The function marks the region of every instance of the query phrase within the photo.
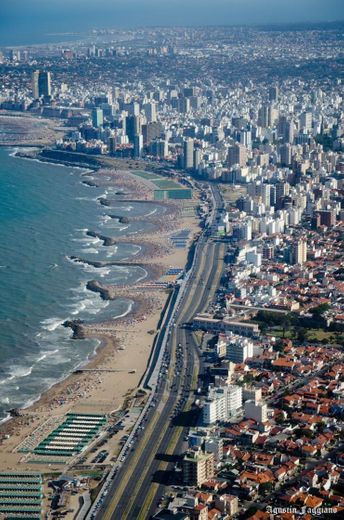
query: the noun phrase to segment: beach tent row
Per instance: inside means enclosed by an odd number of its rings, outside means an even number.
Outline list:
[[[0,516],[3,515],[7,518],[16,519],[36,520],[41,517],[42,500],[43,498],[42,479],[41,475],[37,473],[17,472],[8,472],[4,473],[0,473]]]
[[[75,414],[69,413],[66,417],[65,421],[55,429],[42,441],[38,445],[33,451],[37,455],[62,456],[67,457],[75,455],[84,449],[93,439],[106,422],[106,418],[102,415],[90,414]]]

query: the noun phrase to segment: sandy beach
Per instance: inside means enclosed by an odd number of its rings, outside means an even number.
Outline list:
[[[51,467],[28,463],[23,455],[15,450],[19,444],[31,435],[34,430],[53,417],[60,418],[68,411],[110,414],[130,404],[130,400],[134,398],[148,362],[160,318],[169,294],[168,290],[154,286],[154,282],[171,267],[183,269],[186,265],[189,249],[195,235],[199,231],[198,218],[193,211],[184,212],[185,206],[197,206],[197,199],[185,201],[161,202],[165,207],[164,217],[147,216],[149,220],[154,226],[154,232],[141,235],[139,239],[135,236],[122,238],[122,242],[132,242],[142,246],[140,252],[128,261],[144,262],[149,275],[144,282],[129,286],[107,286],[107,296],[113,298],[124,296],[133,301],[132,311],[126,316],[112,321],[89,325],[83,325],[83,331],[87,337],[96,337],[102,341],[95,355],[85,366],[90,371],[79,373],[74,373],[48,390],[31,406],[21,411],[21,416],[10,419],[0,427],[0,470],[14,470],[20,464],[20,470],[38,470],[49,473]],[[83,178],[105,188],[116,186],[125,192],[123,199],[138,200],[153,200],[153,186],[150,181],[140,178],[124,168],[119,170],[116,160],[116,167],[103,168]],[[175,248],[169,238],[172,232],[189,229],[188,247]]]
[[[0,127],[2,127],[0,134],[0,146],[27,146],[40,147],[54,144],[56,140],[60,138],[65,133],[66,129],[62,127],[62,122],[37,116],[32,114],[11,112],[0,110]]]

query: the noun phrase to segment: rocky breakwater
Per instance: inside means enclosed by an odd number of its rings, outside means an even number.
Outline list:
[[[99,281],[95,280],[91,280],[87,282],[86,288],[89,290],[100,294],[101,298],[104,300],[112,300],[116,298],[111,295],[111,291],[110,288],[103,286]]]
[[[99,268],[111,266],[136,266],[144,268],[150,266],[150,264],[146,264],[145,262],[127,261],[100,261],[86,260],[80,257],[76,256],[70,256],[69,259],[74,262],[79,263],[86,264],[96,268]]]
[[[64,327],[68,328],[68,327],[72,329],[73,333],[72,339],[85,339],[86,335],[83,326],[84,321],[77,319],[74,320],[66,320],[63,324]]]
[[[92,231],[88,231],[87,230],[86,235],[93,238],[98,238],[98,239],[103,241],[103,245],[106,246],[111,246],[116,245],[116,241],[114,238],[105,236],[101,234]]]
[[[100,197],[96,200],[98,201],[100,205],[107,207],[110,207],[111,205],[110,201],[107,199],[103,197]]]
[[[100,186],[96,183],[90,180],[83,180],[82,183],[87,186],[92,187],[96,187],[96,188]]]
[[[112,219],[118,220],[120,222],[118,223],[128,224],[130,221],[128,217],[117,215],[109,214],[108,216]]]

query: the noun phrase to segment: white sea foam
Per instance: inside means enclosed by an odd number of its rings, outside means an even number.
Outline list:
[[[134,208],[133,206],[129,205],[125,206],[114,206],[115,209],[117,209],[129,212],[133,210]]]
[[[80,265],[82,265],[85,272],[99,275],[102,278],[106,276],[111,272],[111,268],[107,267],[95,267],[86,263],[81,263],[80,261]]]
[[[64,319],[53,317],[55,318],[50,318],[46,319],[41,322],[42,326],[42,328],[46,330],[51,332],[55,330],[64,323],[65,320]]]
[[[141,268],[144,272],[144,274],[136,280],[136,284],[137,283],[141,281],[147,277],[148,276],[148,272],[143,268]]]
[[[142,249],[142,247],[138,245],[136,245],[134,246],[138,249],[131,254],[134,256],[136,256]]]
[[[112,220],[112,218],[108,215],[101,215],[100,217],[100,221],[105,223]]]
[[[130,302],[126,311],[125,311],[121,314],[113,317],[113,319],[118,319],[124,317],[130,313],[132,311],[133,305],[134,302]]]
[[[8,413],[4,418],[0,420],[0,424],[2,424],[8,421],[11,417],[10,413],[9,415]]]
[[[9,154],[10,157],[16,157],[16,155],[19,151],[19,148],[15,147],[17,148],[13,148],[15,149],[10,153]]]
[[[84,201],[97,202],[98,198],[98,196],[94,197],[81,196],[79,197],[75,197],[75,200],[82,201]]]
[[[108,193],[106,189],[103,194],[98,195],[96,200],[102,199],[106,199],[106,196]]]
[[[110,258],[116,254],[118,249],[118,247],[117,246],[113,246],[113,248],[112,246],[110,251],[108,247],[107,250],[106,258]]]
[[[32,372],[33,368],[33,365],[29,367],[24,367],[18,366],[10,369],[10,376],[8,379],[8,381],[15,379],[17,379],[29,376]]]
[[[39,357],[37,359],[35,362],[35,364],[37,364],[43,360],[47,358],[47,354],[45,353],[43,354]]]
[[[147,216],[145,217],[150,216],[156,213],[157,212],[157,208],[154,209],[148,213],[143,216]]]
[[[88,248],[89,247],[83,249],[84,254],[85,253],[92,254],[98,254],[99,252],[99,250],[95,248],[90,247]]]
[[[73,309],[71,313],[74,317],[81,313],[95,315],[108,306],[110,302],[102,299],[99,294],[89,291],[83,283],[77,288],[73,288],[72,291],[78,294],[73,299],[77,302],[69,306]]]

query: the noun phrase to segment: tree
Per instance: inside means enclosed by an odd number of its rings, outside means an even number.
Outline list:
[[[318,422],[317,428],[320,433],[321,433],[325,430],[326,426],[326,425],[323,421],[319,423]]]
[[[321,304],[315,307],[310,309],[310,313],[314,316],[312,317],[316,319],[319,318],[323,318],[324,313],[328,310],[329,310],[330,306],[328,303],[323,303],[325,304]]]
[[[283,316],[282,325],[282,332],[283,336],[281,337],[285,338],[285,335],[288,330],[290,330],[291,324],[291,319],[289,315],[290,314],[287,314]]]
[[[297,338],[302,344],[307,338],[307,333],[306,329],[302,328],[299,328],[297,334]]]
[[[260,494],[264,494],[271,493],[271,492],[273,488],[273,484],[270,482],[266,482],[259,485],[259,492]]]
[[[266,334],[268,329],[268,325],[264,322],[259,325],[259,327],[261,332],[264,336]]]
[[[250,373],[248,373],[244,375],[243,380],[244,383],[251,383],[254,379],[253,375]]]

